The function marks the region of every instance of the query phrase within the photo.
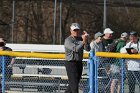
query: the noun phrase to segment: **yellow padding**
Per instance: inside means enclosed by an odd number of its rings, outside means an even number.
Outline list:
[[[65,54],[59,54],[61,53],[55,54],[57,53],[54,54],[50,53],[52,54],[46,53],[34,53],[24,52],[20,52],[6,51],[0,51],[0,55],[10,56],[21,57],[28,57],[32,58],[30,57],[35,58],[41,58],[54,59],[64,59],[65,58]],[[87,52],[86,54],[85,52],[84,57],[84,58],[88,58],[89,57]]]
[[[96,52],[96,56],[103,57],[107,57],[120,58],[127,58],[136,59],[140,59],[140,54],[128,54],[118,53],[104,52]]]

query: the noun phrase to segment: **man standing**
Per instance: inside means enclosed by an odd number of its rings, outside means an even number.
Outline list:
[[[104,49],[102,50],[105,50],[107,52],[113,52],[114,50],[112,46],[114,40],[113,39],[113,33],[114,33],[110,28],[106,28],[104,31],[104,36],[102,41],[103,47]]]
[[[111,65],[110,71],[111,73],[111,80],[112,78],[110,89],[111,93],[120,93],[121,91],[121,76],[122,78],[121,73],[121,63],[120,59],[114,59],[114,61]],[[121,37],[114,42],[115,48],[115,52],[120,52],[120,49],[125,46],[128,38],[128,34],[125,32],[121,34]]]
[[[106,76],[109,78],[106,78],[102,79],[102,81],[105,85],[106,87],[107,86],[106,89],[106,92],[109,93],[110,93],[110,87],[108,86],[107,85],[110,83],[110,76],[108,75],[110,68],[112,62],[114,62],[114,59],[112,58],[102,58],[102,62],[101,60],[100,63],[99,68],[104,68],[105,70],[106,71],[102,71],[101,74]],[[109,28],[105,28],[104,31],[104,35],[102,40],[103,50],[103,51],[108,52],[113,52],[114,50],[113,41],[114,43],[113,36],[114,31],[113,31]]]
[[[127,64],[128,76],[127,74],[128,78],[129,92],[130,93],[135,93],[135,89],[136,79],[138,81],[138,85],[140,85],[140,60],[138,59],[128,59],[126,60]],[[130,40],[131,41],[127,43],[126,46],[125,46],[119,51],[122,53],[127,53],[136,54],[140,53],[140,40],[139,40],[137,32],[133,31],[131,32],[130,33],[130,37],[129,35]],[[128,48],[130,51],[127,51]]]
[[[66,60],[65,65],[67,73],[69,84],[66,91],[64,92],[67,93],[79,93],[78,89],[79,85],[79,82],[82,74],[83,66],[82,62],[83,58],[83,51],[84,49],[88,51],[90,51],[90,46],[88,42],[88,35],[86,31],[84,31],[82,36],[79,35],[80,31],[80,27],[78,23],[72,23],[70,27],[70,29],[71,35],[65,39],[65,44],[64,42],[65,50],[65,57],[67,61]]]
[[[94,40],[92,40],[92,42],[90,44],[91,50],[95,52],[95,53],[98,52],[102,52],[103,51],[102,38],[102,37],[105,35],[100,32],[97,32],[94,36]]]

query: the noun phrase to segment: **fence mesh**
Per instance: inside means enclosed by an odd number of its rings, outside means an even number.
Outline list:
[[[15,91],[16,93],[20,92],[25,93],[34,93],[38,92],[43,93],[64,93],[65,90],[68,85],[68,81],[66,72],[64,64],[65,64],[65,60],[63,59],[51,59],[33,58],[19,57],[15,57],[15,61],[13,67],[9,67],[10,62],[11,58],[10,56],[1,56],[1,61],[1,65],[4,60],[5,65],[5,80],[4,91],[5,91],[9,93],[11,91]],[[85,89],[85,86],[87,86],[87,65],[87,61],[83,61],[84,66],[82,78],[80,82],[79,87],[79,88],[82,93]],[[2,64],[1,66],[1,74],[2,72]],[[3,57],[4,59],[3,61],[2,59]],[[2,92],[4,93],[6,92]],[[3,74],[2,75],[3,77]],[[3,86],[3,83],[2,84]]]
[[[98,82],[97,86],[98,88],[98,92],[96,90],[96,93],[136,93],[140,93],[140,71],[132,71],[128,70],[128,64],[129,64],[127,59],[126,59],[123,61],[122,59],[116,58],[100,57],[99,57],[96,59],[98,66],[97,72],[98,70],[97,76]],[[124,87],[123,91],[125,92],[122,92],[122,86],[124,86]],[[122,65],[122,61],[124,65],[123,67]],[[134,64],[130,65],[133,67]],[[136,60],[135,58],[134,60]],[[122,70],[123,68],[123,72]]]
[[[63,59],[54,59],[40,58],[16,57],[4,56],[0,56],[1,68],[0,70],[2,74],[2,78],[1,89],[4,90],[2,93],[13,91],[14,91],[14,93],[42,93],[64,93],[68,84],[68,81],[66,73],[65,66],[64,68],[65,60]],[[97,74],[96,71],[98,83],[95,83],[95,90],[97,86],[98,88],[98,92],[96,90],[95,93],[139,93],[140,93],[140,71],[132,71],[128,69],[128,65],[129,65],[133,68],[136,66],[140,67],[138,66],[140,65],[136,65],[130,62],[128,62],[127,58],[125,61],[121,59],[117,58],[101,57],[95,57],[93,58],[95,62],[90,61],[88,62],[95,63],[94,65],[97,65]],[[83,61],[84,66],[82,78],[80,82],[79,87],[80,93],[86,93],[90,92],[89,87],[88,88],[90,81],[88,84],[88,76],[87,74],[89,67],[87,67],[87,59]],[[15,61],[13,67],[9,66],[10,63],[12,58],[15,58]],[[92,78],[96,81],[96,75],[94,75]],[[133,59],[133,63],[135,60],[137,63],[139,59]],[[6,52],[9,53],[13,53],[11,52]],[[4,67],[6,68],[4,70],[3,66]]]

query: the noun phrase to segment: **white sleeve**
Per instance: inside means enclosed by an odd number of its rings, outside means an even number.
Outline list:
[[[138,53],[140,53],[140,40],[138,43]]]
[[[120,53],[127,53],[126,48],[129,48],[130,42],[125,45],[127,46],[124,46],[124,47],[120,49]]]

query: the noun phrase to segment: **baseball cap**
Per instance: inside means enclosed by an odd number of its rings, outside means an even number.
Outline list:
[[[110,34],[114,33],[110,28],[106,28],[104,31],[104,34],[109,33]]]
[[[128,34],[125,32],[124,31],[121,35],[121,37],[128,37]]]
[[[137,36],[137,32],[133,31],[131,31],[130,34],[131,35]]]
[[[71,30],[80,29],[80,25],[77,23],[72,23],[70,27]]]
[[[99,37],[103,37],[105,35],[100,32],[97,32],[94,37],[96,39]]]

